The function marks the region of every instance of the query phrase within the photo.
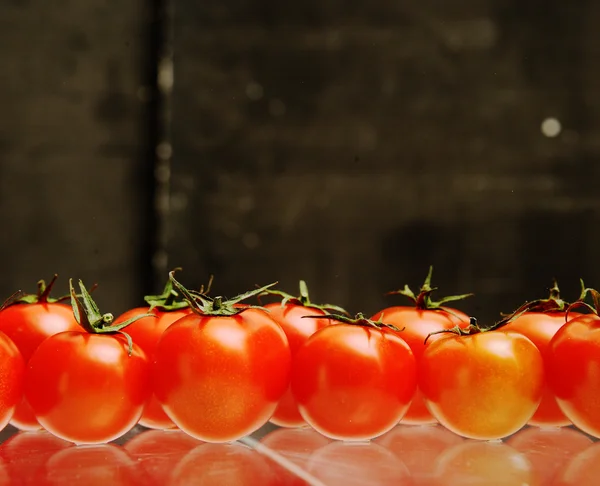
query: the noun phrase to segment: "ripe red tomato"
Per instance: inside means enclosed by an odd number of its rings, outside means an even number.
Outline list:
[[[170,325],[191,312],[190,308],[169,311],[165,311],[158,308],[155,308],[150,311],[150,307],[140,307],[129,310],[115,319],[115,325],[124,322],[138,316],[150,313],[154,314],[157,318],[149,317],[144,317],[135,321],[127,327],[127,332],[135,343],[144,351],[150,362],[154,361],[155,353],[158,342],[163,333]],[[142,416],[139,421],[140,425],[150,428],[157,429],[167,429],[176,427],[172,420],[167,416],[153,393],[152,397],[144,409]]]
[[[25,395],[41,425],[56,436],[77,443],[101,443],[117,439],[136,425],[151,394],[150,381],[150,366],[143,351],[134,343],[130,355],[126,339],[121,335],[89,334],[81,332],[63,332],[47,338],[38,348],[30,359],[25,377]]]
[[[360,440],[373,438],[393,428],[406,412],[416,389],[416,366],[414,356],[407,344],[397,335],[386,328],[380,329],[361,325],[340,323],[323,328],[308,339],[296,354],[292,367],[291,388],[302,416],[311,426],[324,435],[334,439]]]
[[[549,345],[549,363],[547,380],[553,392],[562,411],[571,422],[580,429],[596,438],[600,438],[600,371],[600,317],[594,314],[587,314],[572,320],[560,328],[553,337]]]
[[[25,364],[20,352],[12,341],[2,332],[0,332],[0,430],[4,429],[9,422],[22,398]]]
[[[422,356],[419,383],[428,408],[436,419],[447,428],[463,437],[488,440],[505,437],[522,428],[533,415],[540,402],[544,381],[543,362],[539,351],[529,339],[518,333],[498,330],[464,335],[446,334],[427,346]]]
[[[289,343],[291,354],[293,359],[297,351],[304,342],[318,330],[330,324],[328,319],[312,319],[302,318],[306,316],[326,315],[323,310],[303,306],[292,303],[287,303],[282,306],[281,303],[271,303],[264,306],[270,311],[270,315],[281,327],[285,333]],[[278,406],[270,420],[274,424],[286,427],[298,427],[306,424],[299,412],[296,402],[289,387],[279,402]]]
[[[38,284],[38,295],[19,295],[15,300],[0,311],[0,331],[4,332],[15,344],[21,353],[25,362],[29,360],[35,350],[48,336],[65,331],[82,331],[73,314],[72,308],[49,297],[50,292],[56,280],[56,274],[47,287],[42,279]],[[37,430],[41,428],[27,402],[23,399],[17,406],[10,423],[21,430]]]
[[[267,422],[272,415],[289,382],[290,356],[289,346],[283,330],[264,310],[246,307],[234,315],[205,315],[191,314],[182,318],[165,330],[158,344],[153,371],[156,396],[167,414],[179,428],[196,438],[209,442],[225,442],[238,439],[255,431]]]

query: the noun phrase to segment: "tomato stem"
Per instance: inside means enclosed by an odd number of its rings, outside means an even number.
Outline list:
[[[341,323],[366,327],[370,327],[378,329],[387,328],[399,333],[404,330],[404,328],[400,329],[394,325],[383,322],[383,315],[376,321],[367,318],[361,313],[357,313],[354,318],[341,314],[316,315],[302,316],[302,318],[321,319],[328,319],[337,321]]]
[[[585,308],[594,314],[599,315],[600,313],[600,293],[596,290],[592,288],[586,288],[583,279],[580,279],[581,289],[581,293],[579,299],[568,306],[565,316],[565,321],[569,320],[568,319],[568,315],[572,309],[581,307]],[[593,305],[591,305],[585,301],[589,293],[592,297]]]
[[[149,310],[152,310],[156,308],[164,312],[168,312],[188,308],[190,303],[182,297],[181,294],[174,289],[173,283],[169,277],[166,282],[162,293],[157,295],[148,295],[144,297],[144,301],[149,305]],[[179,267],[173,270],[181,270]],[[200,291],[203,292],[203,286]]]
[[[342,314],[349,317],[350,316],[349,312],[339,306],[330,304],[316,304],[310,301],[308,287],[304,280],[299,280],[299,296],[295,296],[279,290],[271,289],[265,291],[258,295],[258,297],[269,295],[281,297],[281,306],[283,307],[288,303],[313,309],[317,309],[329,314],[335,313]]]

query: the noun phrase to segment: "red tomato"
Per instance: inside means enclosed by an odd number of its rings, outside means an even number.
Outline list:
[[[202,443],[179,430],[148,430],[137,435],[128,441],[123,447],[133,459],[137,461],[139,467],[145,472],[148,479],[148,484],[163,486],[167,484],[174,469],[186,454]]]
[[[533,415],[540,402],[544,381],[543,362],[539,351],[529,339],[518,333],[497,330],[467,335],[446,334],[427,346],[421,360],[420,385],[428,408],[440,423],[452,431],[465,437],[479,439],[496,439],[508,436],[523,427]]]
[[[151,313],[157,316],[156,318],[150,317],[145,317],[138,320],[127,326],[126,331],[131,337],[134,342],[145,352],[150,362],[154,362],[156,347],[162,334],[170,325],[191,312],[190,308],[181,310],[167,311],[163,311],[154,307]],[[159,429],[167,429],[176,427],[172,420],[167,416],[153,393],[152,397],[144,409],[142,416],[139,421],[140,425],[150,428]],[[150,313],[150,307],[138,307],[130,310],[117,317],[114,322],[115,325],[140,315]]]
[[[592,440],[579,431],[567,427],[557,428],[535,428],[525,428],[509,438],[506,443],[524,455],[532,465],[542,485],[549,485],[557,474],[568,462],[574,456],[592,445]]]
[[[0,332],[0,430],[4,429],[13,415],[17,406],[22,399],[25,364],[21,354],[13,342],[2,332]]]
[[[52,455],[47,461],[44,466],[37,471],[34,484],[38,486],[71,485],[84,484],[88,486],[144,486],[148,485],[148,480],[138,466],[121,447],[111,444],[104,444],[100,445],[90,445],[83,447],[72,447],[61,450]]]
[[[330,324],[329,319],[324,319],[302,318],[305,316],[312,316],[325,315],[325,312],[319,309],[307,307],[291,303],[287,303],[283,306],[279,303],[270,303],[263,306],[269,310],[269,314],[282,328],[285,333],[289,343],[292,359],[302,344],[313,334],[320,329]],[[286,427],[298,427],[306,424],[299,412],[296,402],[289,388],[288,388],[278,405],[276,410],[270,420],[274,424]]]
[[[167,414],[178,427],[194,437],[209,442],[225,442],[235,440],[250,434],[266,423],[272,415],[289,382],[290,352],[286,337],[280,326],[262,309],[247,308],[238,314],[229,316],[217,316],[189,314],[170,326],[163,334],[158,344],[153,371],[156,396]]]
[[[540,483],[531,464],[523,454],[500,442],[466,441],[445,451],[439,458],[434,466],[433,475],[437,480],[433,480],[428,484],[432,486],[453,486],[476,485],[511,486],[546,486]]]
[[[111,441],[123,435],[138,422],[145,404],[150,399],[150,366],[143,352],[135,343],[130,356],[127,340],[121,334],[91,334],[80,332],[63,332],[47,338],[35,351],[28,364],[25,377],[25,395],[41,425],[56,436],[77,443],[98,443]]]
[[[0,311],[0,331],[4,332],[15,344],[21,353],[23,358],[27,362],[41,342],[53,334],[66,331],[81,331],[82,329],[76,321],[71,307],[57,302],[39,302],[35,303],[20,303],[11,305]],[[40,427],[27,401],[22,401],[17,407],[10,423],[21,430],[36,430]]]
[[[428,334],[445,329],[451,329],[457,326],[466,327],[469,323],[469,316],[457,310],[446,308],[433,310],[402,306],[395,306],[379,311],[371,319],[375,321],[381,320],[403,330],[398,334],[409,346],[415,357],[417,364],[417,374],[419,370],[421,357],[426,346],[425,341]],[[409,409],[401,421],[407,424],[427,424],[436,423],[436,420],[427,409],[423,400],[421,391],[418,387]],[[427,344],[436,340],[440,335],[433,335],[428,339]]]
[[[547,379],[561,409],[568,419],[576,426],[585,432],[595,437],[600,438],[600,367],[600,317],[592,314],[582,316],[570,321],[558,330],[550,342],[549,367]]]
[[[406,412],[416,389],[416,368],[414,356],[407,344],[395,334],[388,330],[350,324],[335,324],[324,328],[313,335],[297,352],[292,367],[291,388],[303,418],[320,433],[334,439],[369,439],[382,434],[393,428]]]
[[[565,323],[565,312],[553,312],[549,313],[537,312],[526,312],[508,324],[502,329],[518,332],[529,338],[539,350],[544,361],[545,375],[548,376],[549,348],[550,340]],[[543,388],[542,399],[538,408],[533,417],[529,420],[529,424],[541,426],[565,426],[572,422],[562,413],[548,384],[546,379]],[[576,318],[582,314],[569,313],[569,319]]]
[[[280,486],[268,462],[258,452],[238,443],[229,444],[203,444],[198,446],[186,455],[172,472],[166,486],[185,486],[189,485],[218,486],[228,485],[237,486]]]

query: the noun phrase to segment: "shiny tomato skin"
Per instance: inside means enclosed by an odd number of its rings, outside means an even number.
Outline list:
[[[590,314],[582,316],[570,321],[558,330],[549,344],[550,351],[549,360],[548,382],[562,411],[573,424],[583,431],[599,439],[600,437],[600,317]]]
[[[292,361],[297,351],[306,340],[317,331],[331,323],[329,319],[324,319],[304,318],[304,316],[314,316],[325,315],[324,311],[299,305],[288,303],[282,306],[281,303],[270,303],[263,306],[269,310],[269,314],[281,327],[285,333],[288,340],[292,357]],[[288,386],[270,421],[275,424],[284,427],[299,427],[307,424],[300,414],[295,400]]]
[[[507,325],[503,329],[520,333],[529,338],[539,350],[544,361],[545,375],[549,374],[548,368],[549,356],[549,344],[552,338],[556,333],[566,322],[565,312],[542,313],[538,312],[526,312]],[[543,426],[565,426],[570,424],[571,422],[560,409],[552,392],[546,380],[543,389],[542,400],[537,410],[529,422],[530,425]],[[569,313],[570,320],[582,315],[577,313]]]
[[[301,414],[307,423],[324,435],[333,439],[360,440],[370,439],[383,434],[394,427],[406,412],[414,395],[416,387],[416,363],[409,346],[397,335],[390,331],[349,324],[335,324],[319,330],[297,351],[292,367],[291,388]]]
[[[22,399],[24,374],[25,370],[25,363],[21,354],[15,344],[9,339],[7,335],[0,331],[0,430],[4,429],[12,417],[16,408]]]
[[[28,363],[25,378],[25,395],[41,425],[56,436],[75,443],[102,443],[117,439],[136,425],[150,396],[150,365],[143,351],[135,344],[130,355],[125,337],[121,335],[95,334],[68,331],[51,336],[40,345]]]
[[[185,309],[170,311],[162,311],[156,308],[151,311],[149,307],[138,307],[125,312],[115,319],[115,324],[122,322],[140,315],[151,313],[157,317],[145,317],[138,320],[127,326],[126,331],[131,337],[134,342],[143,350],[150,361],[153,362],[155,354],[156,347],[163,332],[173,323],[192,312],[189,308]],[[176,427],[172,420],[167,416],[153,393],[151,398],[144,409],[142,416],[139,421],[140,425],[154,429],[168,429]]]
[[[468,438],[490,440],[503,438],[521,429],[534,414],[541,399],[544,380],[543,362],[539,351],[529,339],[519,333],[497,330],[464,336],[447,334],[428,345],[422,357],[419,383],[428,408],[440,423],[453,432]]]
[[[74,317],[72,308],[65,304],[53,302],[51,303],[36,303],[32,304],[22,303],[10,305],[0,312],[0,331],[4,332],[15,344],[21,353],[26,363],[36,349],[47,337],[60,332],[69,331],[83,331]],[[21,430],[39,430],[41,427],[37,421],[28,403],[23,399],[17,406],[10,423]]]
[[[255,431],[269,420],[288,385],[291,359],[288,341],[281,327],[262,309],[248,308],[235,316],[203,316],[191,314],[180,319],[164,332],[158,344],[153,370],[156,396],[167,414],[179,428],[196,438],[208,442],[226,442],[239,439]]]
[[[403,330],[399,333],[400,337],[409,345],[415,357],[417,364],[417,374],[419,370],[419,362],[426,346],[425,340],[430,333],[445,329],[450,329],[457,326],[466,327],[469,323],[469,317],[462,312],[455,309],[447,308],[436,310],[424,310],[406,306],[395,306],[381,310],[370,318],[375,321],[381,320],[386,323],[391,324]],[[401,421],[406,424],[432,424],[437,422],[426,407],[420,390],[418,386],[410,407]],[[427,343],[433,342],[440,335],[433,335],[428,339]]]

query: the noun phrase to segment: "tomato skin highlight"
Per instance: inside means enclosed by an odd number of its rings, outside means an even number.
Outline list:
[[[304,316],[314,316],[325,315],[325,312],[319,309],[306,307],[290,303],[282,305],[278,302],[266,304],[264,307],[269,310],[269,314],[281,327],[285,333],[288,340],[293,362],[295,354],[303,343],[318,330],[323,328],[331,323],[329,319],[304,318]],[[299,411],[295,400],[289,387],[288,387],[270,420],[274,424],[284,427],[299,427],[306,424]]]
[[[600,437],[600,317],[590,314],[572,320],[559,329],[549,344],[550,352],[548,382],[555,396],[561,410],[572,423],[581,430],[599,439]]]
[[[239,439],[255,431],[269,420],[288,385],[291,359],[288,341],[282,329],[263,309],[249,308],[234,316],[203,316],[192,314],[184,317],[173,324],[164,332],[158,344],[153,370],[156,396],[167,414],[178,427],[195,438],[208,442],[226,442]]]
[[[521,429],[534,414],[541,400],[544,380],[543,362],[540,353],[532,341],[521,334],[507,331],[496,330],[463,336],[448,334],[428,345],[422,357],[419,382],[427,407],[440,423],[453,432],[468,438],[490,440],[503,438]]]
[[[48,337],[59,332],[70,331],[83,331],[74,317],[72,308],[65,304],[54,302],[39,302],[34,304],[22,303],[10,305],[0,312],[0,331],[4,332],[15,344],[21,353],[26,363],[40,344]],[[17,406],[10,423],[21,430],[37,430],[41,428],[28,403],[24,399]]]
[[[503,330],[518,332],[529,338],[536,346],[540,352],[543,359],[546,377],[550,374],[548,369],[550,357],[549,343],[558,330],[567,322],[565,312],[526,312],[505,326]],[[565,426],[572,423],[560,409],[547,380],[545,380],[540,405],[528,423],[537,426]],[[574,312],[569,314],[570,320],[583,315]]]
[[[307,423],[322,434],[333,439],[360,440],[370,439],[383,434],[394,427],[406,412],[416,390],[416,363],[412,352],[407,344],[394,332],[350,324],[335,324],[324,328],[313,335],[297,352],[292,367],[291,388],[301,414]]]
[[[144,351],[150,362],[153,362],[157,345],[164,331],[172,324],[186,315],[190,314],[190,309],[175,310],[166,312],[156,308],[150,311],[150,307],[138,307],[125,312],[115,319],[114,323],[115,325],[137,316],[149,313],[155,314],[156,318],[150,317],[145,317],[138,320],[127,326],[126,331],[131,337],[133,341]],[[157,429],[170,429],[176,427],[172,420],[167,416],[153,393],[151,398],[144,409],[142,416],[139,421],[140,425],[148,428]]]
[[[469,316],[458,310],[449,308],[444,308],[437,310],[423,309],[407,306],[393,306],[378,312],[370,319],[376,321],[380,320],[403,330],[398,334],[410,347],[417,363],[417,374],[420,368],[419,364],[426,346],[425,340],[430,333],[446,329],[451,329],[457,326],[464,327],[469,326]],[[437,422],[426,406],[420,389],[418,385],[415,396],[408,410],[402,419],[402,423],[415,425],[422,424],[433,424]],[[434,342],[439,336],[433,334],[426,343]]]
[[[25,367],[25,363],[22,356],[17,347],[9,337],[1,331],[0,334],[0,430],[4,429],[9,422],[22,398]]]
[[[41,425],[56,436],[75,443],[102,443],[114,440],[126,433],[137,423],[150,396],[150,365],[143,351],[135,343],[129,356],[127,340],[121,335],[92,334],[68,331],[51,336],[40,345],[29,361],[25,377],[25,395]]]

